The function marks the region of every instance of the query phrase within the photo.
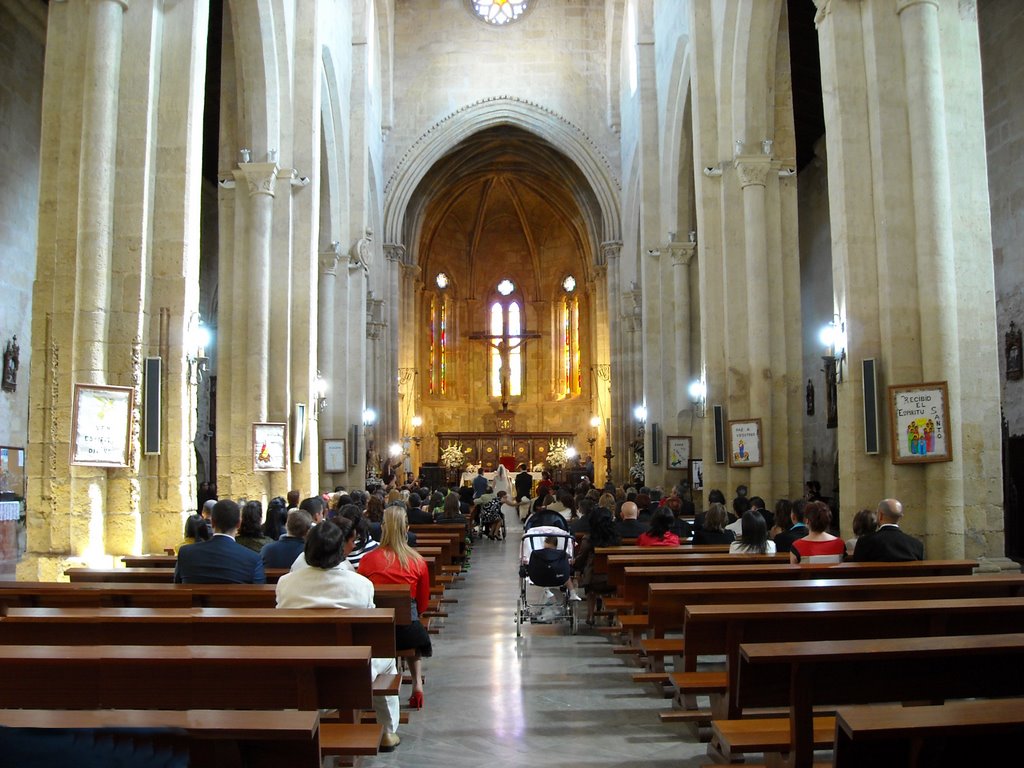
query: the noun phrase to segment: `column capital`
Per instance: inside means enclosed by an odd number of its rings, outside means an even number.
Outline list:
[[[121,6],[122,11],[127,11],[129,8],[129,0],[89,0],[93,4],[98,4],[101,2],[109,2]]]
[[[401,244],[391,243],[385,243],[383,246],[386,260],[390,262],[404,262],[406,250],[405,246]]]
[[[671,258],[673,266],[688,266],[696,252],[696,243],[670,242],[664,247]]]
[[[820,28],[821,23],[829,16],[832,10],[832,4],[833,0],[813,0],[816,7],[816,11],[814,19],[815,28]]]
[[[321,250],[318,255],[319,268],[322,275],[333,276],[336,274],[336,268],[342,257],[342,251],[340,242],[334,241],[328,249]]]
[[[616,240],[602,242],[600,245],[600,253],[598,263],[602,265],[606,264],[608,260],[617,258],[621,255],[622,243],[623,242]]]
[[[932,6],[934,10],[938,11],[939,7],[938,0],[896,0],[896,11],[897,15],[901,15],[905,11],[914,6],[923,5],[927,5]]]
[[[240,163],[238,173],[248,186],[250,197],[254,197],[258,195],[263,195],[274,197],[279,166],[275,163]]]
[[[745,188],[749,186],[766,186],[767,180],[772,167],[772,161],[770,157],[763,155],[740,155],[735,158],[735,166],[739,175],[741,187]]]

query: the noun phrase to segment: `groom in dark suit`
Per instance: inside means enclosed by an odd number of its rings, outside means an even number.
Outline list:
[[[180,547],[174,575],[175,583],[207,584],[212,583],[266,583],[264,567],[259,554],[236,543],[235,538],[240,521],[240,511],[237,503],[229,499],[222,499],[216,502],[211,515],[215,535],[210,540]]]
[[[877,508],[879,526],[876,532],[862,536],[858,539],[853,555],[853,561],[874,562],[888,562],[924,560],[923,543],[917,539],[903,532],[898,525],[903,516],[902,504],[897,499],[885,499],[880,502]]]

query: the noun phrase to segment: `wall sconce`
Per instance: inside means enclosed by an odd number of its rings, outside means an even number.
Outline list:
[[[276,163],[278,153],[277,149],[268,149],[268,162],[272,163]]]
[[[411,418],[411,425],[413,428],[412,440],[418,448],[423,438],[420,432],[423,424],[423,420],[422,416],[416,415]]]
[[[600,426],[601,420],[599,416],[593,415],[589,422],[591,429],[590,435],[587,439],[589,447],[589,453],[592,458],[593,456],[593,452],[597,437],[597,433]]]
[[[773,140],[766,138],[761,141],[762,153],[767,156],[772,156]]]
[[[377,414],[373,408],[368,407],[363,410],[362,416],[364,427],[371,427],[376,422]]]
[[[186,344],[186,355],[189,371],[190,381],[194,373],[196,384],[200,383],[207,369],[208,359],[205,353],[206,347],[210,345],[212,340],[211,334],[198,315],[194,315],[188,333]]]
[[[318,369],[315,381],[315,416],[323,412],[327,404],[327,383],[321,373]]]
[[[845,328],[845,324],[838,315],[834,315],[832,320],[819,331],[819,340],[826,348],[826,353],[822,358],[825,363],[825,371],[828,377],[832,377],[838,384],[843,382],[843,364],[846,359],[847,338]]]
[[[403,455],[404,452],[401,444],[397,443],[392,443],[389,447],[389,454],[391,458],[397,458]]]
[[[688,388],[688,394],[691,402],[694,406],[695,415],[699,418],[704,418],[706,411],[706,386],[703,381],[698,379],[691,382]]]
[[[647,410],[645,404],[640,404],[634,407],[633,414],[635,419],[638,423],[637,434],[638,438],[642,439],[644,435],[647,416]]]
[[[240,159],[242,163],[249,163],[251,156],[251,151],[247,148],[243,148],[239,150]]]
[[[697,230],[690,230],[688,234],[688,240],[690,244],[696,244],[697,240]]]

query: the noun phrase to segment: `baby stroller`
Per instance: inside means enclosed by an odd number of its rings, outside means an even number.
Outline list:
[[[576,634],[578,626],[574,603],[579,600],[565,585],[571,576],[575,542],[572,534],[553,526],[533,527],[522,536],[520,555],[520,593],[515,616],[517,637],[521,637],[523,624],[547,624],[565,621],[569,623],[571,633]],[[555,547],[545,547],[545,539],[554,539]]]

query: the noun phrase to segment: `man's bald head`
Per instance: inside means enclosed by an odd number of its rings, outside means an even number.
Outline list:
[[[638,516],[638,507],[633,501],[627,501],[622,504],[620,511],[620,519],[636,519]]]
[[[878,520],[880,524],[898,524],[903,516],[903,509],[900,500],[890,498],[881,500],[877,507]]]

